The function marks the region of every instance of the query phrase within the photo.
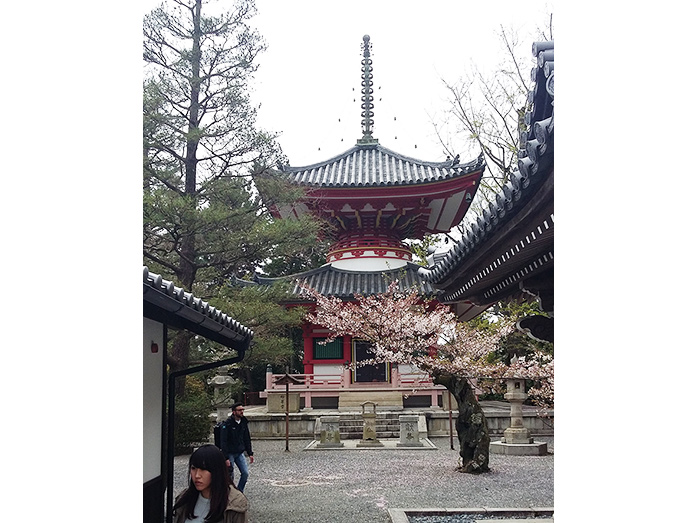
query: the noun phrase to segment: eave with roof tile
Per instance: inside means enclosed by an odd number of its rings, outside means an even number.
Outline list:
[[[143,270],[143,312],[146,317],[174,327],[185,329],[228,347],[237,350],[241,357],[250,345],[254,332],[210,304],[179,287],[175,286],[173,282],[163,279],[160,275],[152,273],[144,265]]]
[[[384,186],[404,186],[424,184],[454,179],[472,174],[483,169],[484,165],[483,155],[463,165],[452,161],[438,162],[428,162],[412,158],[393,151],[377,143],[368,145],[357,145],[339,155],[326,161],[303,167],[284,166],[280,171],[291,181],[302,186],[333,188],[360,188]]]

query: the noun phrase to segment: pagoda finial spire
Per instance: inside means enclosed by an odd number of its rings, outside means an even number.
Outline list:
[[[363,71],[362,88],[362,111],[361,115],[362,117],[363,137],[358,140],[358,145],[377,144],[378,140],[372,137],[372,127],[374,123],[372,118],[374,114],[372,110],[374,108],[373,99],[373,90],[372,61],[370,57],[370,50],[372,46],[369,35],[364,35],[362,44],[363,54],[362,67]]]

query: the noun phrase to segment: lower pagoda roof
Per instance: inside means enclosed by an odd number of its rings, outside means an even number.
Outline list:
[[[553,311],[554,222],[554,43],[550,41],[533,43],[533,54],[537,59],[537,66],[531,71],[535,85],[528,97],[531,108],[525,115],[527,128],[521,134],[518,170],[513,173],[509,182],[496,194],[495,199],[466,229],[461,239],[436,263],[420,271],[422,277],[438,290],[438,299],[444,303],[457,304],[462,319],[469,319],[496,301],[536,296],[541,299],[543,311]]]
[[[274,278],[255,276],[254,282],[237,279],[236,284],[243,285],[272,285],[277,282],[290,282],[292,286],[290,293],[292,297],[289,301],[311,301],[303,287],[303,283],[325,296],[332,296],[347,300],[353,299],[355,294],[368,295],[386,292],[389,285],[396,279],[399,283],[399,290],[405,290],[416,288],[421,296],[435,295],[435,289],[419,275],[420,266],[409,261],[406,266],[398,269],[377,271],[351,271],[334,268],[331,264],[326,264],[318,268],[289,276]]]

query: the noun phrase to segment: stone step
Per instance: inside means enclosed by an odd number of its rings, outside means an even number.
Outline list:
[[[376,425],[375,428],[376,432],[400,432],[400,425]],[[349,433],[362,433],[365,428],[362,426],[356,426],[348,427],[339,425],[339,431]]]
[[[340,417],[340,423],[349,425],[362,424],[366,421],[362,418],[346,418]],[[375,424],[399,424],[399,417],[393,418],[375,418]]]
[[[340,419],[339,422],[348,426],[351,425],[363,425],[366,420],[360,419]],[[399,424],[399,419],[377,419],[373,420],[376,424],[389,424],[387,425]]]
[[[374,429],[378,432],[383,431],[395,431],[399,432],[400,428],[400,424],[376,424]],[[363,425],[345,425],[339,424],[339,430],[347,432],[362,432],[364,427]]]
[[[398,430],[396,431],[391,431],[377,432],[376,435],[378,440],[399,438],[400,434]],[[340,431],[340,435],[341,439],[362,439],[362,432],[360,433],[355,432],[345,433]]]
[[[400,430],[399,413],[378,413],[375,418],[375,424],[376,436],[378,440],[385,439],[399,438],[400,434]],[[339,431],[341,439],[362,439],[365,421],[362,415],[358,414],[341,415],[339,421]]]

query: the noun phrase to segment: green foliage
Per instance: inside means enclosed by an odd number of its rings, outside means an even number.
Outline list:
[[[146,16],[143,23],[145,75],[143,102],[144,195],[143,245],[146,264],[191,292],[196,281],[207,283],[196,291],[210,295],[231,277],[253,271],[272,256],[282,258],[316,245],[319,226],[309,218],[301,220],[273,220],[267,210],[270,203],[281,204],[292,202],[302,194],[299,188],[290,186],[268,167],[284,160],[274,136],[256,128],[256,109],[249,102],[248,86],[256,69],[255,57],[266,48],[261,36],[247,23],[255,12],[254,0],[237,0],[226,12],[213,16],[207,14],[208,4],[199,0],[168,1]],[[266,201],[259,196],[262,185]]]
[[[254,340],[243,361],[244,371],[237,371],[238,377],[246,382],[247,390],[263,390],[265,382],[266,365],[270,364],[276,368],[294,367],[298,365],[298,355],[302,350],[302,337],[297,337],[297,331],[301,326],[307,310],[302,307],[286,307],[281,303],[288,299],[289,284],[284,281],[271,286],[253,285],[246,286],[240,285],[223,287],[211,303],[215,306],[225,310],[240,322],[253,330],[255,334]]]
[[[185,376],[185,396],[176,401],[174,434],[175,446],[175,452],[185,452],[193,446],[208,440],[211,428],[211,422],[209,416],[211,412],[211,397],[207,391],[204,383],[200,378],[193,376]]]
[[[328,252],[329,242],[320,240],[304,246],[298,244],[299,250],[296,252],[292,252],[284,255],[281,253],[275,253],[263,267],[264,273],[270,277],[274,277],[289,276],[318,267],[326,263],[326,253]]]
[[[483,313],[470,321],[470,324],[484,331],[492,331],[498,318],[507,318],[515,322],[527,316],[536,315],[548,316],[548,314],[541,310],[537,302],[525,302],[521,303],[509,302],[499,302]],[[496,351],[491,353],[486,357],[489,363],[500,361],[509,364],[511,359],[514,355],[520,357],[531,354],[536,351],[541,351],[553,355],[553,343],[535,340],[531,338],[522,332],[516,330],[503,339]]]
[[[268,208],[271,202],[283,204],[300,196],[300,190],[284,182],[270,166],[285,160],[274,137],[256,127],[256,109],[249,101],[249,86],[257,67],[255,57],[265,49],[264,41],[248,22],[255,13],[254,0],[237,0],[226,5],[224,13],[209,14],[209,3],[201,0],[169,0],[146,15],[143,22],[143,53],[145,80],[143,87],[143,246],[144,265],[201,298],[210,299],[235,276],[252,273],[273,256],[281,263],[298,252],[316,247],[320,226],[310,218],[299,220],[273,220]],[[188,367],[190,346],[182,334],[170,354],[170,362],[174,370]],[[198,357],[207,358],[220,349],[208,348],[201,342]],[[246,324],[237,312],[221,306],[222,310]],[[257,189],[263,185],[265,202]]]
[[[413,255],[417,257],[416,263],[423,266],[428,266],[428,256],[440,245],[441,241],[439,235],[426,235],[421,241],[413,240],[409,240],[409,247]]]

